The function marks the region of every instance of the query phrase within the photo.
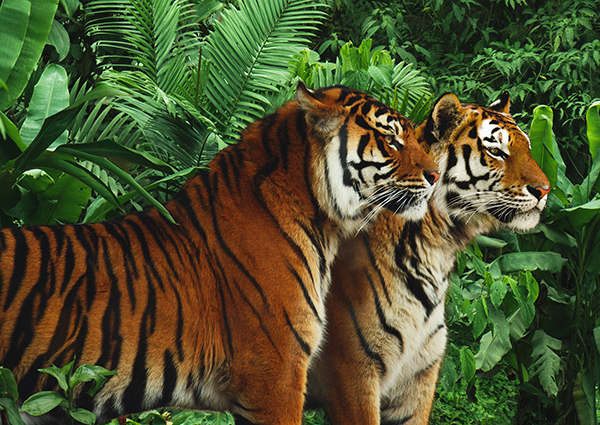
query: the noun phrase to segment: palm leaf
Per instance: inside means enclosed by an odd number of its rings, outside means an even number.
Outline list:
[[[270,107],[269,96],[287,88],[293,76],[290,63],[294,55],[298,54],[327,16],[320,8],[322,4],[307,0],[240,0],[240,9],[232,8],[223,12],[221,21],[216,24],[214,30],[207,38],[203,46],[203,55],[210,63],[209,74],[205,89],[206,98],[210,105],[205,109],[216,118],[219,129],[223,133],[226,140],[233,141],[247,124],[261,118]]]
[[[86,5],[86,15],[88,19],[86,30],[89,35],[96,39],[96,47],[101,51],[100,58],[106,67],[114,67],[131,70],[135,69],[143,73],[158,87],[166,93],[176,92],[179,83],[191,66],[195,64],[199,49],[199,42],[193,2],[186,0],[95,0]]]

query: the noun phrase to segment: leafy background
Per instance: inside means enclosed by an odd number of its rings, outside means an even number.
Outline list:
[[[448,298],[447,313],[451,336],[432,415],[432,424],[598,424],[600,365],[600,204],[598,176],[600,172],[600,89],[597,76],[600,65],[600,14],[596,1],[450,0],[367,1],[337,0],[243,0],[224,2],[213,0],[1,0],[0,15],[0,227],[34,224],[93,222],[154,205],[158,207],[221,148],[235,142],[242,128],[290,99],[299,78],[313,88],[342,83],[372,94],[419,123],[427,114],[434,98],[452,91],[463,101],[488,104],[506,89],[511,95],[513,115],[530,135],[533,156],[551,180],[552,190],[542,223],[528,235],[501,232],[480,238],[459,255]],[[156,411],[128,419],[132,423],[231,423],[228,414]],[[323,412],[308,412],[304,420],[311,424],[327,423]],[[9,404],[9,390],[0,393],[0,410]],[[0,387],[9,380],[4,369]]]

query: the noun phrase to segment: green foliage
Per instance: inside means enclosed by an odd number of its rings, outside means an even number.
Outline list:
[[[18,393],[17,385],[11,371],[1,366],[0,367],[0,413],[4,412],[9,420],[14,425],[24,425],[19,414],[19,410],[17,405]]]
[[[89,425],[93,425],[96,420],[95,414],[85,409],[74,406],[73,401],[74,390],[77,385],[88,382],[92,382],[92,386],[87,392],[91,397],[101,388],[108,379],[107,377],[117,373],[114,371],[109,371],[99,366],[84,364],[73,370],[74,360],[60,368],[53,365],[47,368],[39,369],[40,372],[46,373],[55,378],[58,382],[61,392],[51,391],[43,391],[34,394],[24,401],[20,410],[33,416],[40,416],[45,414],[58,407],[64,409],[68,415],[70,424],[77,422]]]
[[[33,71],[37,64],[51,29],[53,18],[57,8],[58,0],[34,0],[30,1],[12,0],[4,0],[0,6],[0,79],[4,84],[4,89],[0,88],[0,111],[5,111],[21,94],[25,88]]]
[[[450,327],[465,326],[471,330],[472,342],[479,345],[474,358],[477,371],[473,380],[465,348],[443,367],[441,380],[444,391],[451,392],[459,378],[462,386],[481,386],[484,378],[504,371],[518,378],[519,385],[518,404],[514,424],[530,424],[569,423],[596,424],[596,388],[598,384],[600,321],[600,300],[597,289],[600,285],[599,246],[600,206],[597,181],[600,173],[600,160],[598,156],[589,164],[585,179],[576,184],[566,176],[566,168],[552,130],[553,114],[551,107],[539,106],[534,113],[530,136],[534,156],[551,180],[552,190],[549,195],[547,213],[542,222],[531,235],[517,235],[504,231],[489,237],[478,238],[477,242],[458,257],[458,276],[453,279],[449,293],[448,316]],[[597,112],[595,104],[589,108],[592,119],[591,141],[595,135],[593,120]]]
[[[413,65],[400,62],[396,64],[387,50],[372,50],[372,39],[364,39],[358,48],[353,46],[351,42],[344,44],[339,51],[335,64],[327,62],[319,62],[317,53],[305,49],[298,57],[297,68],[298,77],[304,81],[308,86],[315,89],[336,84],[342,84],[370,94],[416,122],[422,121],[428,114],[433,96],[430,90],[430,86],[420,72],[412,69]]]

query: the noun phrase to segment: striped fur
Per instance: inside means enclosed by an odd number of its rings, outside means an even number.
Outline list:
[[[97,364],[118,372],[93,399],[80,392],[77,405],[92,409],[100,420],[162,406],[232,411],[243,423],[300,425],[308,365],[321,343],[325,319],[324,300],[330,283],[330,267],[341,239],[361,226],[367,212],[385,207],[410,217],[423,216],[438,169],[418,144],[412,126],[396,112],[360,92],[340,86],[311,92],[299,83],[296,100],[247,128],[237,145],[223,149],[209,165],[210,171],[200,171],[166,206],[179,225],[173,225],[154,209],[103,223],[15,228],[0,230],[0,364],[12,369],[19,383],[21,398],[55,385],[36,369],[54,364],[60,367],[75,357],[78,363]],[[61,423],[49,415],[49,423]]]
[[[414,425],[427,423],[434,396],[438,374],[445,349],[447,334],[444,318],[444,302],[449,276],[454,266],[457,252],[476,236],[500,226],[526,231],[537,224],[549,190],[549,181],[531,157],[528,138],[516,125],[508,113],[509,101],[507,94],[489,108],[472,105],[461,105],[455,95],[447,94],[437,102],[429,119],[417,128],[417,136],[440,168],[442,175],[434,190],[429,210],[422,221],[409,221],[385,212],[380,214],[369,231],[343,243],[332,270],[332,289],[326,304],[328,314],[327,335],[322,352],[309,373],[309,391],[312,400],[326,404],[334,425],[354,423],[364,425]]]

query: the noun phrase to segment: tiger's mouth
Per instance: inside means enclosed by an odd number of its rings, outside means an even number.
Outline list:
[[[399,194],[388,200],[381,205],[395,214],[400,216],[405,219],[412,221],[421,220],[427,212],[428,204],[428,200],[431,195],[431,190],[422,189],[420,190],[414,190],[402,189]]]
[[[523,209],[499,204],[493,204],[487,207],[487,211],[504,225],[509,228],[519,231],[528,231],[534,228],[539,223],[543,209],[545,208],[546,202],[546,197],[543,197],[531,208],[524,210]]]

